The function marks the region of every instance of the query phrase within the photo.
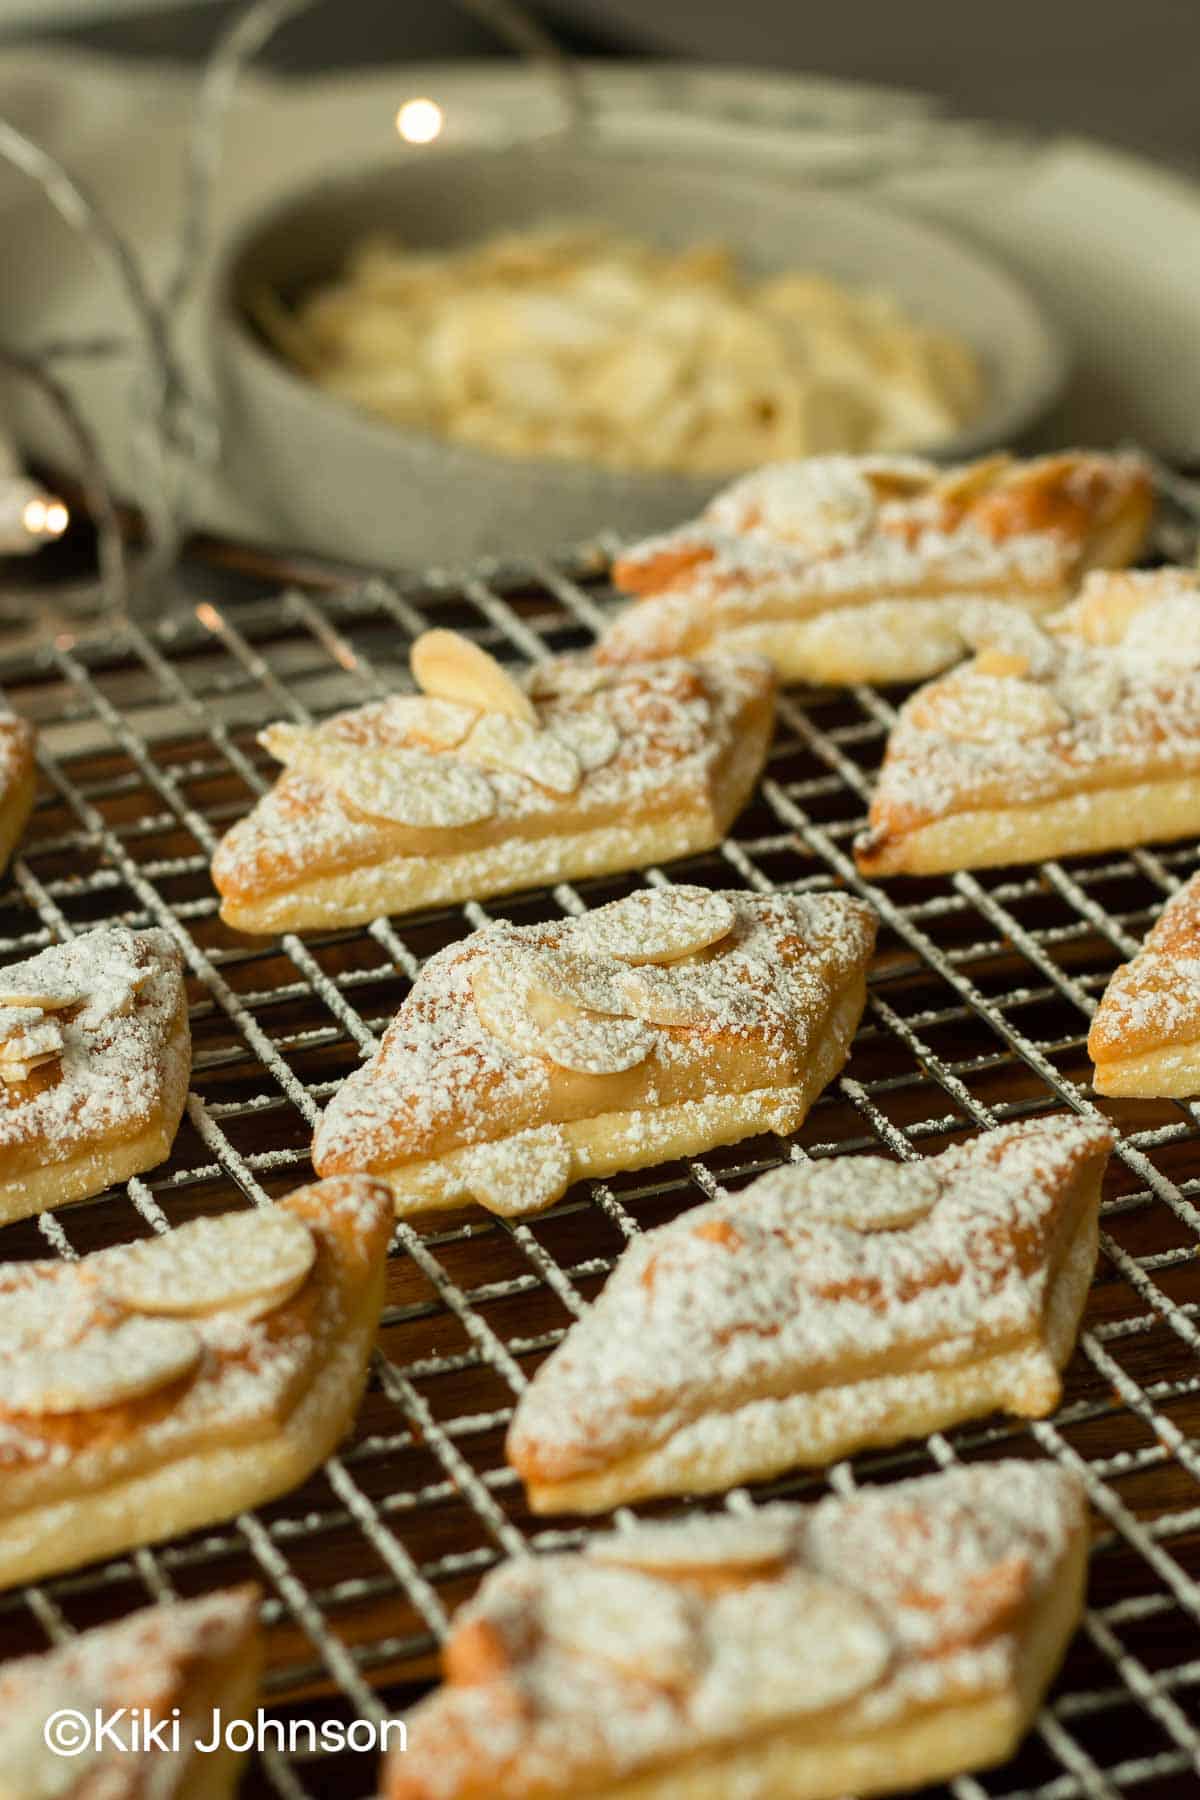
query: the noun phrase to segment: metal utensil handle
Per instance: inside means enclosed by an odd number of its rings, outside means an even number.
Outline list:
[[[200,91],[188,152],[183,224],[177,261],[162,300],[168,314],[174,314],[189,297],[205,261],[211,225],[211,192],[220,161],[224,126],[240,77],[277,30],[320,0],[252,0],[221,33],[208,61]],[[474,15],[524,55],[543,65],[559,95],[563,110],[563,130],[579,130],[588,112],[581,70],[540,22],[515,0],[455,0],[462,9]]]

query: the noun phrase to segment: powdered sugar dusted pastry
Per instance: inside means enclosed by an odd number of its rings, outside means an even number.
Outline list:
[[[475,1200],[499,1214],[523,1213],[549,1205],[575,1181],[689,1155],[760,1132],[796,1130],[819,1092],[841,1068],[863,1008],[876,919],[868,906],[841,894],[768,897],[675,886],[641,891],[573,920],[518,928],[496,923],[427,962],[376,1055],[336,1093],[316,1132],[312,1160],[321,1174],[363,1169],[389,1182],[401,1213]]]
[[[979,600],[1002,602],[1029,615],[1043,616],[1071,598],[1085,569],[1129,563],[1143,545],[1152,510],[1152,489],[1145,467],[1132,457],[1074,453],[1021,462],[1002,454],[946,470],[911,456],[830,456],[768,466],[719,493],[700,520],[626,551],[613,568],[616,585],[640,598],[615,620],[598,653],[610,662],[658,656],[763,653],[784,679],[824,683],[918,680],[952,664],[963,653],[962,619]]]
[[[186,993],[180,953],[167,933],[106,926],[0,970],[0,1224],[91,1196],[162,1161],[169,1153],[186,1098],[191,1056]]]
[[[0,1267],[0,1586],[27,1581],[235,1515],[300,1483],[337,1444],[357,1410],[382,1303],[392,1212],[387,1190],[359,1177],[306,1187],[270,1208],[197,1220],[161,1237],[97,1252],[76,1263],[40,1262]]]
[[[971,662],[913,695],[904,705],[890,736],[866,831],[855,846],[859,867],[868,874],[927,874],[1102,850],[1200,832],[1200,576],[1188,569],[1092,574],[1078,599],[1041,629],[993,609],[977,620],[980,652]]]
[[[1109,1130],[1066,1114],[992,1131],[930,1160],[902,1165],[875,1158],[849,1158],[773,1170],[742,1192],[695,1210],[631,1243],[597,1301],[545,1363],[518,1402],[507,1451],[536,1511],[595,1511],[648,1495],[722,1489],[799,1464],[823,1465],[863,1448],[920,1436],[1000,1407],[1022,1416],[1042,1416],[1054,1408],[1095,1263],[1100,1182],[1113,1140]]]
[[[200,1752],[195,1745],[211,1741],[215,1713],[224,1721],[253,1719],[263,1656],[258,1627],[258,1590],[251,1586],[142,1609],[117,1624],[94,1629],[50,1652],[0,1666],[0,1800],[231,1800],[242,1757],[226,1747]],[[107,1741],[68,1752],[52,1750],[46,1741],[47,1722],[63,1711],[114,1722]],[[166,1750],[145,1744],[145,1730],[162,1726],[167,1746]]]
[[[6,864],[20,840],[32,810],[36,791],[35,734],[30,724],[5,710],[0,710],[0,868]]]
[[[1115,1096],[1178,1097],[1200,1094],[1200,874],[1172,896],[1149,933],[1141,951],[1113,974],[1092,1023],[1087,1049],[1095,1065],[1094,1085],[1099,1093]]]
[[[416,640],[412,672],[423,690],[343,713],[317,727],[275,724],[260,739],[287,769],[277,785],[219,845],[212,867],[226,923],[254,932],[353,924],[387,913],[643,866],[705,849],[719,841],[749,795],[765,757],[773,721],[774,677],[761,661],[724,659],[719,667],[680,660],[607,672],[585,657],[564,657],[537,667],[520,683],[479,647],[452,632],[436,630]]]
[[[1014,1751],[1059,1663],[1082,1608],[1088,1530],[1081,1484],[1071,1473],[1047,1464],[1004,1460],[828,1498],[813,1506],[775,1505],[756,1513],[651,1524],[592,1540],[585,1551],[512,1561],[487,1577],[478,1595],[458,1615],[443,1655],[445,1685],[408,1714],[408,1749],[385,1770],[384,1800],[680,1800],[819,1800],[890,1793],[1003,1761]]]

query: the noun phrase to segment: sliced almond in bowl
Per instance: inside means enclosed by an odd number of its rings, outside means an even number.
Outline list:
[[[609,955],[629,964],[668,963],[693,955],[727,936],[736,922],[733,904],[723,895],[698,886],[678,886],[644,890],[583,915],[573,922],[572,931],[580,947],[592,954]]]
[[[412,645],[410,661],[413,677],[425,694],[492,712],[498,712],[537,725],[537,715],[531,699],[495,658],[465,637],[443,628],[424,632]]]
[[[203,1342],[195,1329],[181,1320],[137,1318],[89,1331],[72,1345],[40,1345],[8,1355],[0,1364],[0,1409],[14,1413],[52,1415],[93,1410],[123,1404],[153,1393],[190,1372],[203,1355]]]
[[[102,1264],[103,1291],[136,1313],[199,1317],[229,1309],[254,1318],[275,1310],[300,1289],[315,1262],[315,1244],[308,1226],[287,1209],[260,1209],[194,1220],[167,1234],[113,1250]]]

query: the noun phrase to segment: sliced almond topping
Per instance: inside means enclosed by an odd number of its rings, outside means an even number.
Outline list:
[[[549,1583],[540,1596],[540,1622],[545,1635],[557,1646],[570,1653],[596,1659],[634,1676],[671,1689],[684,1690],[694,1681],[704,1654],[686,1593],[632,1569],[590,1563],[582,1558],[562,1584]]]
[[[452,749],[461,743],[479,718],[479,709],[424,695],[403,694],[390,696],[383,708],[381,719],[385,727],[400,732],[408,743],[434,750]]]
[[[494,815],[497,799],[485,775],[456,758],[398,746],[367,748],[340,741],[316,729],[277,724],[260,734],[260,742],[286,766],[330,786],[365,814],[416,828],[450,829],[481,822]]]
[[[776,1195],[794,1204],[797,1221],[821,1220],[865,1232],[906,1229],[930,1213],[942,1190],[937,1169],[926,1162],[898,1164],[877,1156],[837,1158],[815,1164],[790,1164],[768,1172],[753,1185],[756,1197],[764,1201]]]
[[[426,694],[478,709],[505,714],[536,726],[537,716],[532,701],[497,660],[479,646],[455,632],[437,628],[423,634],[413,643],[410,660],[414,679]]]
[[[566,745],[573,752],[583,772],[590,772],[606,765],[616,756],[620,747],[620,734],[611,719],[604,713],[592,711],[588,712],[570,712],[556,719],[549,729],[550,734]]]
[[[875,520],[878,505],[875,490],[852,458],[831,456],[771,464],[716,496],[706,515],[717,527],[737,532],[759,530],[776,540],[795,545],[816,557],[846,552],[865,537]]]
[[[283,1207],[233,1213],[195,1220],[169,1233],[120,1248],[102,1259],[102,1280],[105,1293],[139,1313],[198,1317],[231,1308],[248,1317],[259,1317],[279,1307],[303,1285],[315,1262],[315,1243],[306,1223]]]
[[[1023,677],[1029,673],[1030,665],[1029,658],[1017,652],[991,646],[980,651],[974,660],[974,669],[977,674],[992,676],[1008,676]]]
[[[1059,617],[1064,628],[1094,646],[1112,646],[1122,642],[1133,617],[1164,597],[1164,587],[1141,572],[1104,571],[1093,573],[1085,583],[1079,601]]]
[[[24,1010],[33,1010],[44,1013],[65,1010],[79,1003],[85,997],[77,993],[50,995],[41,992],[15,991],[0,994],[0,1008],[12,1008]]]
[[[646,1023],[669,1027],[686,1027],[700,1023],[712,1010],[712,988],[704,986],[705,963],[684,963],[679,964],[630,966],[624,969],[619,979],[619,989],[629,1012]]]
[[[524,992],[531,1016],[541,1025],[549,1025],[569,1017],[560,1003],[567,1002],[574,1008],[614,1015],[630,1015],[633,1011],[622,990],[622,978],[627,971],[613,959],[579,953],[563,948],[530,952],[523,962]]]
[[[637,1020],[613,1016],[581,1015],[578,1019],[553,1026],[541,1032],[541,1052],[558,1066],[569,1071],[595,1075],[619,1073],[636,1066],[646,1059],[656,1043],[653,1032]]]
[[[9,1008],[0,1013],[0,1057],[11,1057],[19,1060],[60,1054],[65,1042],[61,1022],[52,1015],[48,1016],[32,1008]]]
[[[727,1707],[743,1726],[842,1705],[880,1680],[893,1658],[892,1638],[872,1607],[849,1587],[798,1569],[777,1582],[735,1588],[714,1598],[705,1623],[712,1639],[734,1655],[721,1661],[733,1676],[724,1692],[698,1694],[696,1698],[709,1718]]]
[[[203,1352],[203,1342],[195,1330],[183,1321],[163,1319],[131,1319],[107,1328],[94,1328],[72,1345],[45,1345],[14,1353],[0,1362],[0,1407],[8,1412],[47,1415],[93,1410],[125,1403],[155,1392],[193,1370]]]
[[[660,1523],[646,1523],[628,1531],[610,1533],[591,1539],[586,1552],[590,1558],[671,1578],[714,1571],[733,1575],[776,1570],[789,1560],[796,1548],[796,1521],[794,1513],[778,1513],[766,1508],[744,1517],[718,1514]]]
[[[517,958],[506,964],[502,957],[494,963],[483,958],[472,974],[472,991],[478,1016],[486,1031],[520,1055],[546,1057],[564,1069],[591,1074],[616,1073],[639,1064],[655,1044],[653,1034],[637,1020],[589,1011],[538,981],[536,961],[532,973]]]
[[[562,1131],[553,1124],[520,1132],[495,1142],[473,1147],[461,1163],[463,1179],[471,1194],[491,1211],[503,1216],[515,1216],[542,1208],[565,1192],[570,1183],[572,1162],[570,1147]]]
[[[9,1085],[19,1085],[29,1080],[32,1074],[39,1069],[59,1060],[57,1053],[25,1060],[8,1057],[0,1059],[0,1080]]]
[[[629,964],[673,962],[696,953],[721,940],[732,930],[736,919],[733,906],[725,896],[697,886],[678,886],[669,888],[644,890],[583,915],[572,923],[572,933],[581,948],[593,954],[609,955]]]
[[[570,794],[578,787],[582,777],[580,762],[568,745],[552,732],[543,731],[523,720],[504,713],[489,713],[480,718],[461,747],[461,755],[486,768],[507,770],[520,775],[555,793]]]
[[[940,500],[960,504],[968,501],[994,486],[1014,464],[1011,454],[1000,452],[949,469],[935,483],[935,493]],[[1017,472],[1024,475],[1020,465],[1015,465]]]
[[[915,696],[910,705],[908,717],[918,728],[960,741],[985,742],[1007,739],[1028,740],[1064,729],[1070,716],[1047,687],[1008,675],[994,675],[980,683],[969,671],[933,684]]]
[[[485,958],[476,963],[471,973],[471,989],[477,1015],[487,1033],[516,1053],[527,1056],[539,1054],[540,1032],[530,1017],[526,1005],[523,985],[501,966]]]

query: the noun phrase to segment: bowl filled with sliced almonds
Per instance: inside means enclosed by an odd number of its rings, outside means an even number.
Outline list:
[[[1065,371],[1061,344],[1031,297],[1013,276],[935,227],[878,203],[769,176],[636,159],[615,149],[436,149],[388,166],[348,172],[280,200],[246,227],[224,257],[215,298],[216,355],[230,464],[294,542],[361,560],[411,566],[560,548],[608,531],[645,534],[689,516],[729,477],[764,462],[826,452],[907,451],[960,455],[1015,437],[1051,402]]]

